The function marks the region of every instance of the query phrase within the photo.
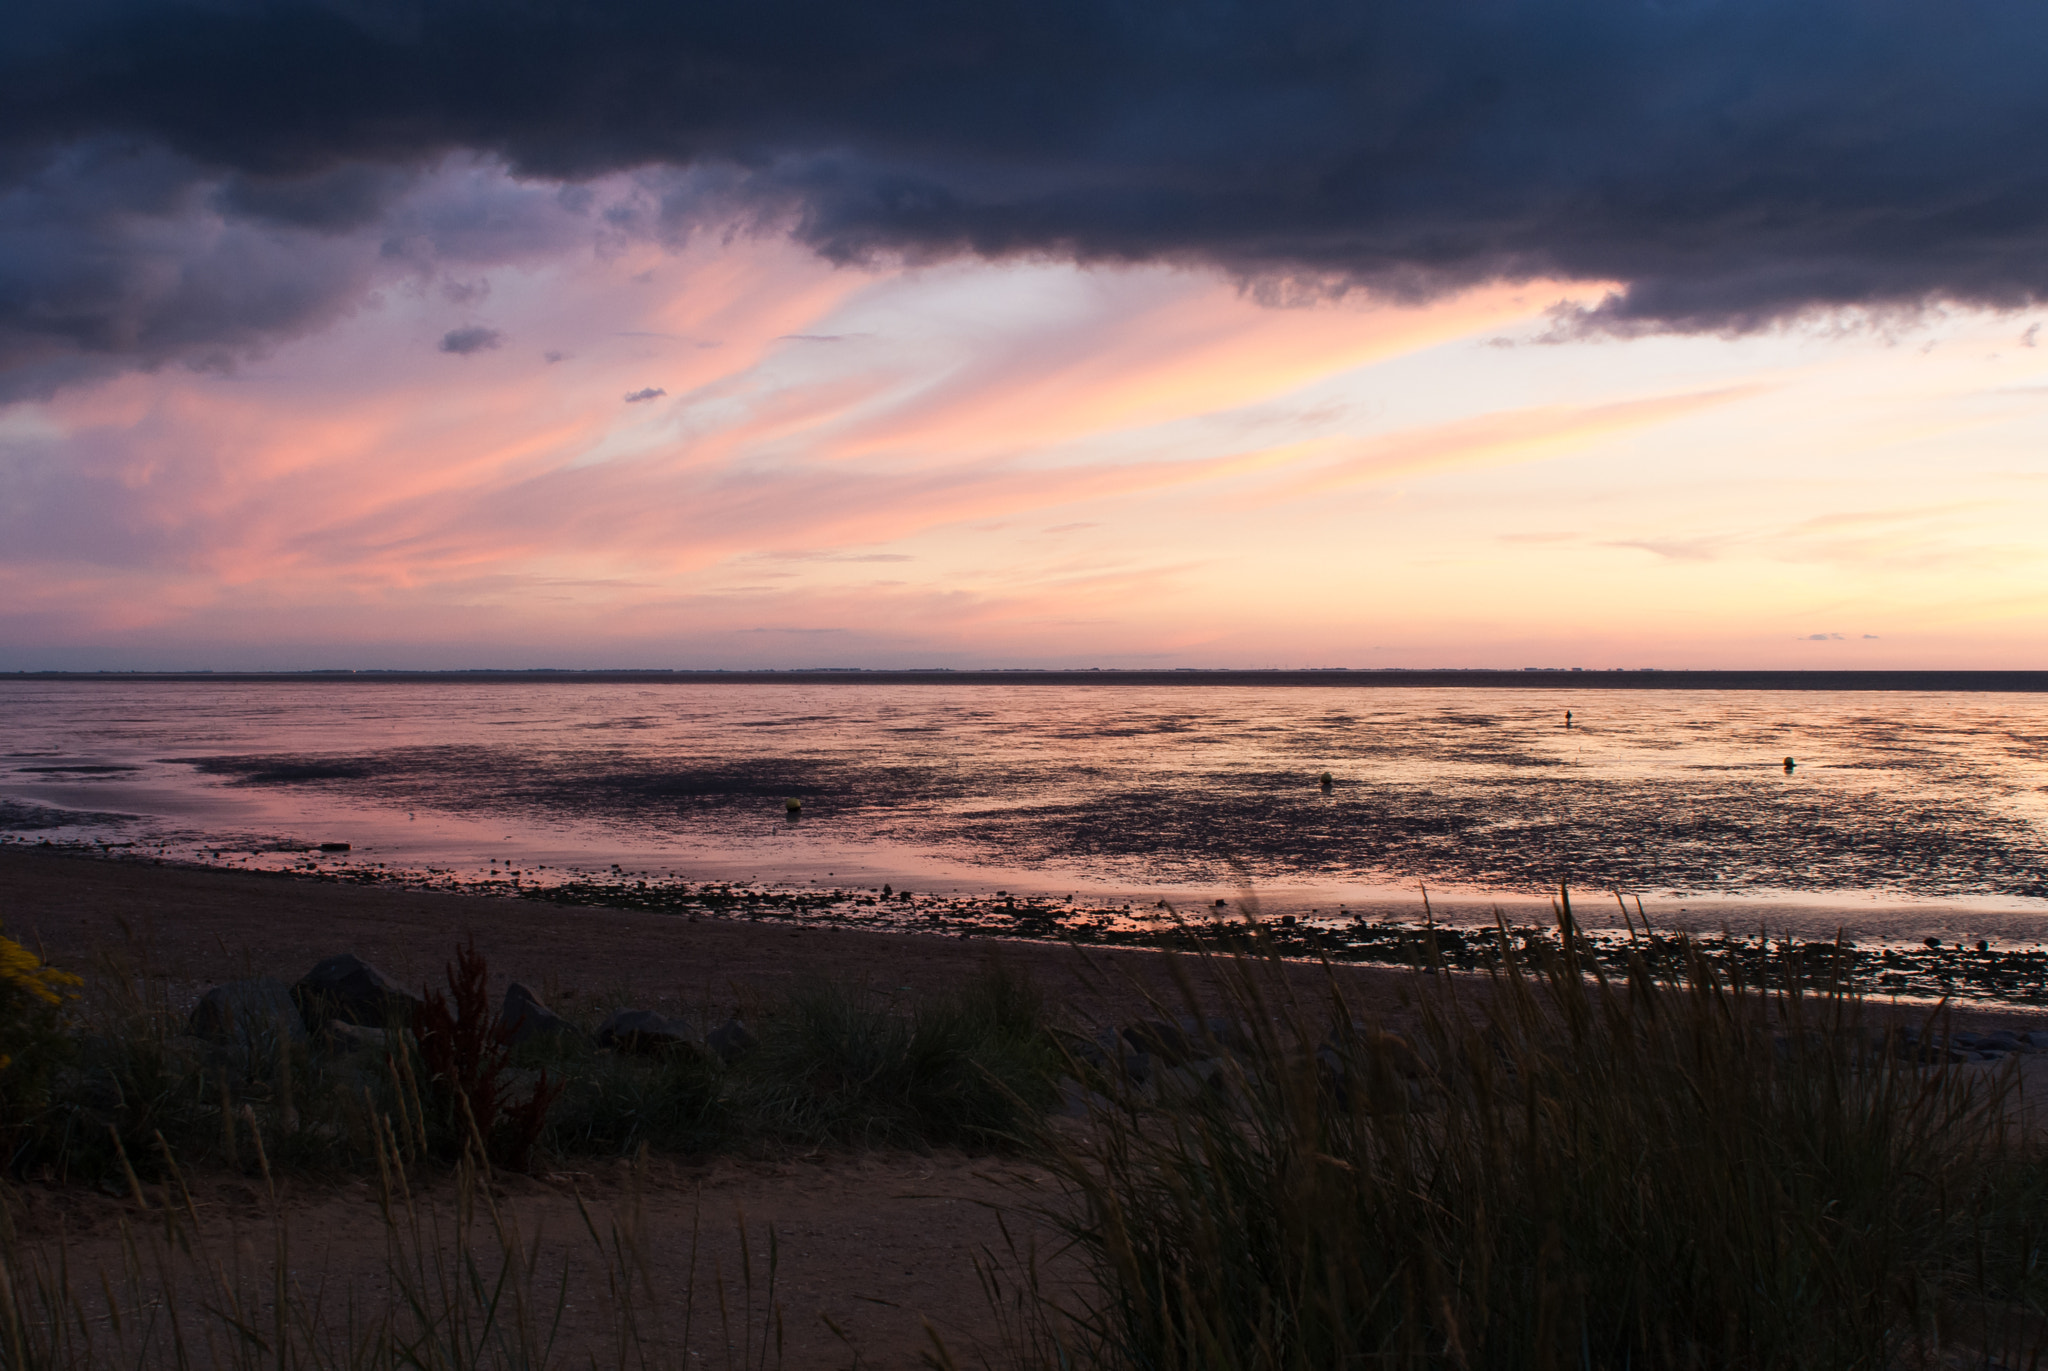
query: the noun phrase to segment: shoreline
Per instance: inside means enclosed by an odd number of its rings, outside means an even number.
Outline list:
[[[938,988],[971,973],[993,956],[1032,976],[1049,998],[1085,1021],[1110,1023],[1149,1013],[1148,995],[1178,1005],[1171,957],[1153,949],[924,932],[590,905],[562,905],[485,892],[408,889],[390,884],[219,869],[0,846],[0,927],[58,965],[87,971],[113,951],[143,963],[196,995],[208,984],[261,974],[293,982],[323,956],[352,951],[408,986],[437,983],[457,944],[471,937],[490,964],[494,994],[515,979],[550,997],[611,997],[674,1014],[727,1013],[792,986],[826,979],[868,983],[885,990]],[[1397,1015],[1413,972],[1392,967],[1356,965],[1336,968],[1348,991]],[[1288,981],[1305,995],[1326,995],[1323,967],[1313,961],[1289,964]]]
[[[0,675],[0,681],[131,684],[136,683],[247,684],[257,683],[454,684],[556,683],[560,684],[1038,686],[1543,689],[1623,690],[1882,691],[2048,693],[2048,671],[1982,670],[1746,670],[1526,668],[1336,668],[1297,669],[1117,668],[1071,669],[891,669],[827,668],[781,670],[597,669],[477,669],[469,670],[341,669],[298,671],[18,671]]]
[[[252,907],[270,905],[367,934],[400,980],[428,978],[465,934],[485,934],[484,951],[496,931],[521,963],[495,979],[523,979],[546,988],[573,974],[581,991],[630,990],[641,961],[613,945],[631,932],[666,945],[715,944],[714,961],[750,977],[784,983],[811,950],[792,960],[790,940],[840,944],[824,961],[846,957],[872,975],[899,964],[957,974],[995,952],[1053,980],[1045,987],[1057,999],[1102,1000],[1100,985],[1083,993],[1079,961],[1106,959],[1164,989],[1163,969],[1175,953],[1227,946],[1247,921],[1237,905],[1209,918],[1153,915],[1141,924],[1126,910],[1096,909],[1041,895],[951,896],[845,888],[808,892],[733,882],[619,878],[532,885],[518,877],[433,884],[360,868],[289,871],[238,870],[144,855],[0,844],[0,915],[16,932],[83,958],[110,941],[209,934],[221,956],[200,961],[227,976],[230,941],[239,943],[243,971],[294,946],[305,964],[344,949],[378,962],[378,954],[336,940],[292,942],[278,922]],[[1973,1013],[2048,1013],[2048,949],[1864,947],[1811,939],[1798,945],[1806,956],[1849,969],[1866,1001],[1925,1007],[1942,1001]],[[1363,919],[1333,929],[1282,915],[1258,921],[1277,951],[1304,975],[1319,974],[1325,963],[1381,1000],[1403,998],[1396,986],[1432,957],[1448,972],[1484,972],[1493,934],[1412,919]],[[1781,941],[1693,934],[1693,943],[1733,970],[1761,964]],[[1658,945],[1581,918],[1584,935],[1601,962],[1618,971],[1631,951],[1653,955]],[[572,930],[601,944],[590,956],[525,957]],[[1555,941],[1554,925],[1510,922],[1505,931],[1524,950]],[[713,973],[707,971],[672,1005],[711,1001]],[[1141,1008],[1143,995],[1109,994],[1121,1004],[1113,1013]],[[117,912],[80,903],[87,892]],[[392,940],[399,928],[416,930],[407,944]],[[298,973],[281,962],[257,970]]]

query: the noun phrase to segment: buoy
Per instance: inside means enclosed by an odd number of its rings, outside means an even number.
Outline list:
[[[1323,791],[1328,792],[1332,790],[1334,781],[1332,774],[1327,771],[1320,775],[1320,786]]]
[[[1790,774],[1794,772],[1796,763],[1794,757],[1788,756],[1784,758],[1783,769],[1785,773]]]
[[[787,814],[794,816],[801,813],[802,803],[800,799],[792,797],[785,800],[785,809]]]

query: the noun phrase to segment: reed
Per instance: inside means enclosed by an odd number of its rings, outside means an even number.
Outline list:
[[[1046,1211],[1087,1271],[1080,1283],[1053,1289],[1030,1254],[1006,1254],[1017,1345],[1032,1364],[1110,1368],[1456,1368],[2034,1366],[2043,1343],[2048,1196],[2037,1147],[2011,1124],[2014,1074],[1921,1067],[1869,1024],[1856,997],[1790,974],[1759,990],[1681,948],[1676,972],[1634,958],[1617,978],[1583,955],[1565,901],[1556,946],[1524,954],[1502,936],[1489,977],[1418,976],[1420,1023],[1409,1042],[1380,1031],[1333,979],[1317,1002],[1288,999],[1269,949],[1257,943],[1205,967],[1228,991],[1244,1039],[1201,1093],[1161,1103],[1110,1083],[1080,1130],[1045,1134],[1047,1154],[1076,1203]]]

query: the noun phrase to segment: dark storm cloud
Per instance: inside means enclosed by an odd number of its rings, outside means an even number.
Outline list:
[[[438,348],[442,352],[465,356],[481,351],[497,349],[503,344],[503,335],[500,331],[480,326],[469,326],[449,331],[442,339]]]
[[[717,170],[735,206],[777,220],[827,256],[1053,253],[1086,260],[1187,262],[1225,269],[1280,297],[1360,286],[1411,298],[1479,280],[1547,275],[1620,280],[1625,290],[1558,331],[1745,330],[1811,307],[1889,307],[1938,298],[2016,307],[2048,293],[2048,8],[2023,0],[1142,0],[990,0],[986,3],[814,0],[435,0],[81,0],[12,7],[0,24],[0,180],[11,197],[58,178],[52,212],[76,216],[85,233],[50,264],[108,299],[37,301],[0,282],[4,356],[146,352],[120,332],[138,246],[116,241],[124,203],[205,194],[204,212],[253,231],[336,237],[381,224],[418,170],[459,149],[502,158],[521,175],[574,182],[650,164]],[[202,280],[151,324],[229,350],[285,318],[314,318],[348,290],[314,268],[303,299],[229,299]],[[123,148],[133,164],[92,163],[98,147]]]

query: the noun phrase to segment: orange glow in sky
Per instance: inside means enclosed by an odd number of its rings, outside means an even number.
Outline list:
[[[1812,325],[1741,338],[1553,339],[1553,306],[1599,299],[1601,283],[1500,285],[1418,306],[1354,297],[1283,308],[1198,271],[1017,262],[842,269],[767,236],[494,267],[486,295],[387,290],[345,319],[232,370],[137,372],[0,410],[0,436],[18,491],[0,564],[0,667],[655,666],[1289,666],[2040,667],[2048,631],[2048,358],[2023,315],[1953,312],[1883,329]],[[437,350],[436,338],[481,317],[504,341],[464,356]]]

